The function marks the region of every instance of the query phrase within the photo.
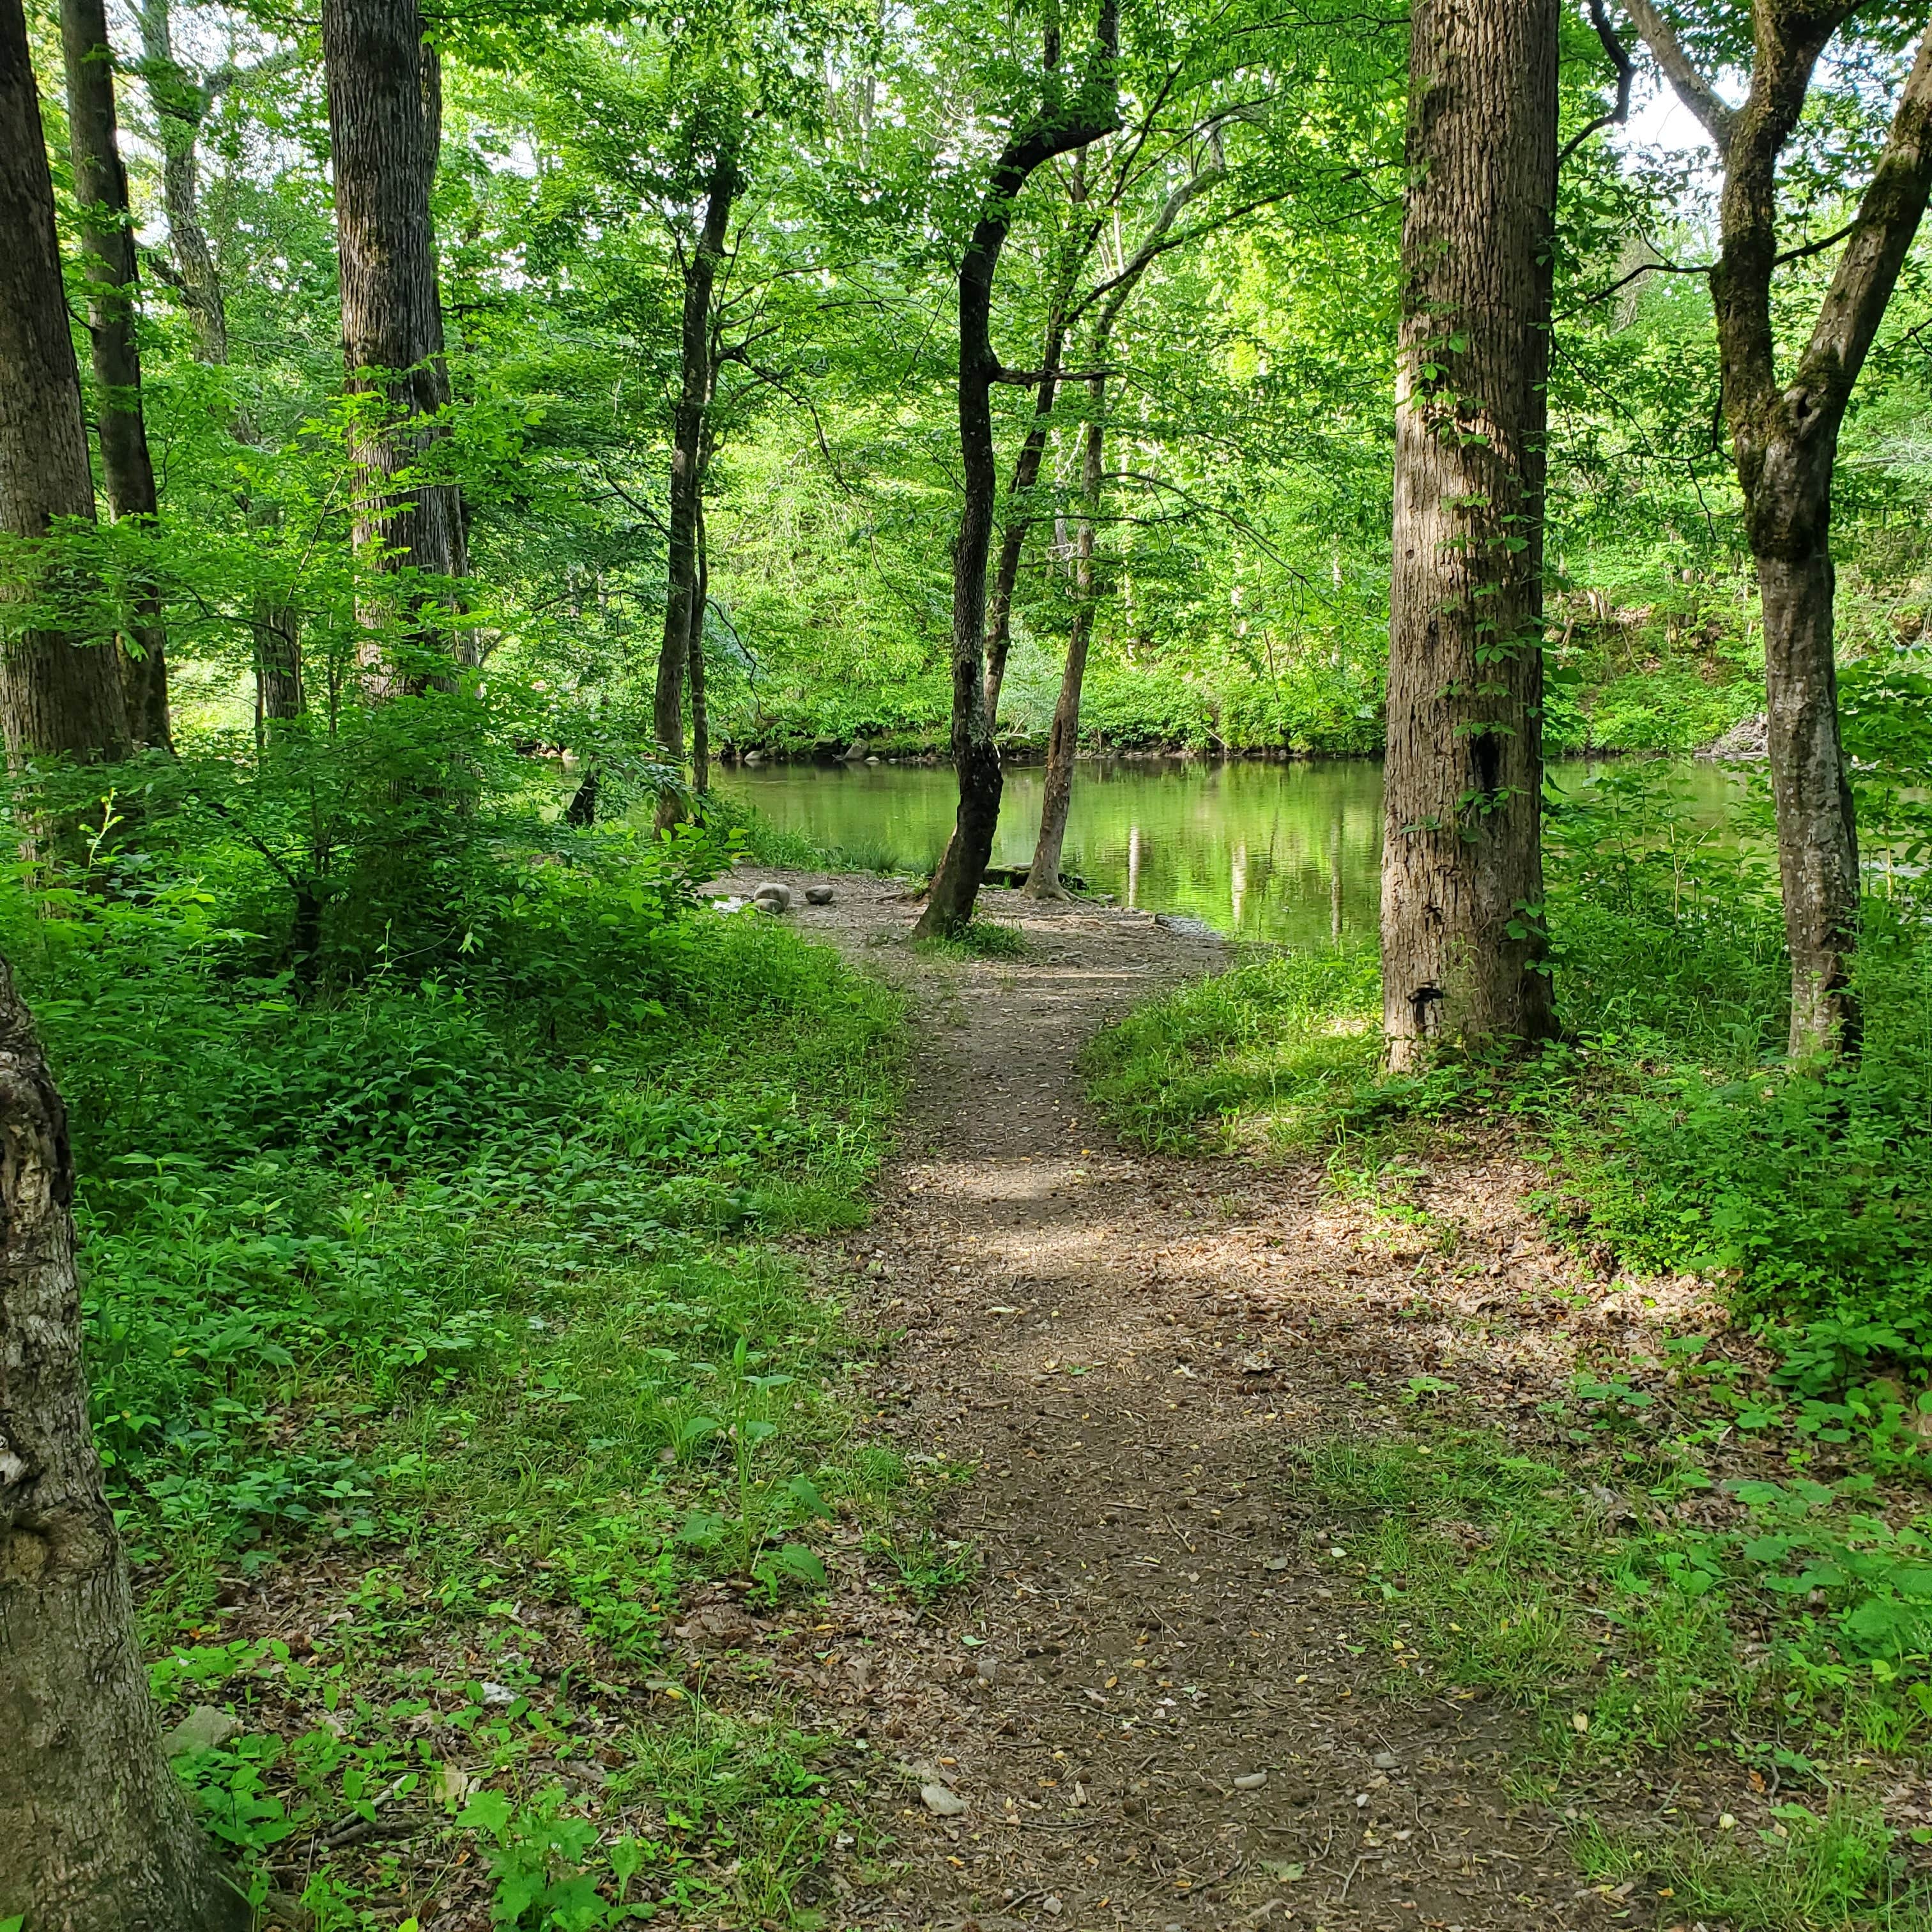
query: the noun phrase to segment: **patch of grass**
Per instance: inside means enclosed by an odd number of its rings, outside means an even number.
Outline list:
[[[868,1540],[867,1550],[891,1567],[910,1596],[923,1608],[930,1610],[950,1594],[975,1580],[982,1567],[978,1551],[958,1539],[944,1538],[928,1528],[879,1533]]]
[[[1803,1780],[1820,1762],[1864,1749],[1907,1749],[1932,1724],[1932,1606],[1919,1596],[1929,1525],[1898,1528],[1861,1508],[1868,1482],[1730,1484],[1721,1511],[1681,1522],[1675,1504],[1711,1488],[1694,1462],[1654,1447],[1649,1465],[1618,1448],[1576,1462],[1520,1455],[1495,1436],[1447,1429],[1408,1443],[1327,1445],[1309,1453],[1309,1478],[1334,1516],[1318,1539],[1318,1558],[1358,1577],[1368,1604],[1380,1606],[1393,1684],[1498,1696],[1537,1716],[1544,1758],[1559,1770],[1709,1747],[1716,1740],[1750,1764]]]
[[[1690,1830],[1665,1836],[1608,1834],[1592,1826],[1578,1833],[1576,1847],[1586,1875],[1603,1883],[1634,1883],[1639,1892],[1667,1899],[1670,1917],[1678,1922],[1707,1916],[1739,1932],[1922,1932],[1932,1925],[1932,1890],[1906,1870],[1898,1834],[1887,1827],[1877,1804],[1852,1794],[1840,1793],[1820,1808],[1790,1803],[1775,1807],[1770,1828],[1748,1834],[1736,1827],[1709,1838]]]
[[[1081,1062],[1091,1096],[1126,1140],[1158,1151],[1205,1152],[1246,1145],[1289,1151],[1318,1147],[1400,1112],[1430,1114],[1461,1090],[1465,1076],[1453,1069],[1426,1080],[1390,1080],[1380,1075],[1381,984],[1376,955],[1364,950],[1322,953],[1286,952],[1189,985],[1141,1007],[1095,1038]]]
[[[917,950],[932,956],[957,958],[1020,958],[1026,956],[1030,946],[1022,928],[994,921],[975,918],[954,937],[927,938],[917,942]]]

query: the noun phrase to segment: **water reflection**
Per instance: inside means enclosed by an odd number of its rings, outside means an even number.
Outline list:
[[[1192,915],[1240,937],[1312,944],[1372,935],[1378,916],[1382,774],[1367,760],[1276,764],[1164,760],[1082,762],[1075,789],[1065,848],[1065,866],[1130,907]],[[820,842],[863,852],[887,848],[908,866],[930,866],[950,831],[956,794],[952,772],[943,767],[791,765],[727,770],[721,787],[754,802],[780,825],[801,829]],[[1038,826],[1042,775],[1037,766],[1009,770],[993,863],[1016,866],[1029,862]],[[1685,766],[1683,782],[1695,792],[1720,796],[1726,781],[1718,767]],[[1558,782],[1573,785],[1586,775],[1582,766],[1558,769]]]

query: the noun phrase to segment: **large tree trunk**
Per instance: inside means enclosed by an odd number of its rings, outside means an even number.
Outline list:
[[[136,1636],[128,1578],[92,1435],[80,1352],[82,1324],[71,1213],[74,1174],[64,1108],[5,962],[0,964],[0,1916],[23,1915],[36,1932],[187,1932],[247,1926],[252,1914],[220,1871],[161,1750]],[[20,18],[20,0],[0,0],[0,40]]]
[[[1024,892],[1036,899],[1064,899],[1068,896],[1060,879],[1061,859],[1075,774],[1084,675],[1095,612],[1094,546],[1102,484],[1105,379],[1097,374],[1088,380],[1092,416],[1084,434],[1082,512],[1075,534],[1076,602],[1062,682],[1048,734],[1040,831]]]
[[[356,434],[355,458],[362,474],[355,531],[357,547],[379,572],[427,575],[436,583],[411,583],[403,601],[412,616],[403,663],[378,667],[378,689],[418,689],[440,676],[436,660],[449,656],[455,602],[450,582],[468,570],[459,490],[452,482],[396,482],[404,471],[434,471],[448,390],[430,200],[436,158],[436,95],[416,0],[324,0],[322,22],[340,272],[344,350],[349,391],[375,399]],[[395,613],[372,601],[364,615],[372,629],[392,624]]]
[[[1382,926],[1387,1054],[1396,1070],[1419,1069],[1444,1049],[1514,1046],[1547,1038],[1555,1030],[1541,932],[1540,745],[1544,482],[1556,142],[1558,8],[1555,0],[1420,0],[1413,13],[1397,423]]]
[[[93,518],[94,499],[86,428],[62,278],[51,182],[21,0],[0,0],[0,529],[17,538],[44,538],[54,518]],[[78,646],[62,632],[38,629],[10,639],[0,654],[0,712],[10,764],[16,770],[36,754],[65,754],[83,760],[120,760],[131,748],[116,652],[110,647]],[[33,595],[33,586],[0,587],[0,596]]]
[[[299,717],[305,710],[299,620],[296,612],[264,592],[258,592],[254,602],[253,634],[255,662],[256,734],[258,742],[265,742],[271,723]]]
[[[1091,145],[1119,125],[1114,66],[1118,50],[1118,0],[1101,0],[1093,70],[1082,88],[1057,108],[1013,129],[997,160],[959,274],[959,355],[957,394],[964,495],[953,557],[952,750],[959,790],[955,827],[915,931],[916,937],[955,937],[970,923],[997,828],[1004,776],[987,698],[985,660],[987,574],[998,484],[990,396],[1002,370],[991,340],[991,303],[998,267],[1018,196],[1035,170],[1058,155]],[[1049,68],[1058,56],[1057,35],[1049,44]]]
[[[1760,549],[1756,559],[1766,639],[1769,764],[1777,822],[1785,931],[1792,972],[1790,1049],[1798,1056],[1839,1048],[1856,1052],[1860,1028],[1850,969],[1857,940],[1860,884],[1854,803],[1839,734],[1834,634],[1834,569],[1828,542],[1832,447],[1795,452],[1794,469],[1816,469],[1803,458],[1822,454],[1825,473],[1790,478],[1776,508],[1790,512],[1786,542]],[[1757,508],[1767,509],[1774,490],[1761,484]]]
[[[697,591],[698,530],[706,426],[713,385],[712,300],[717,267],[722,256],[732,208],[740,186],[735,151],[728,148],[718,156],[709,182],[705,211],[685,272],[681,341],[681,387],[674,422],[668,508],[668,580],[664,626],[653,697],[653,729],[666,760],[682,770],[684,761],[683,706]],[[683,813],[676,795],[667,791],[661,799],[656,820],[661,830],[676,823]]]
[[[153,531],[158,509],[155,480],[145,428],[136,325],[137,268],[127,176],[118,148],[112,54],[104,0],[62,0],[60,14],[74,176],[89,297],[88,328],[98,398],[98,437],[106,491],[113,521],[134,520]],[[128,728],[136,743],[171,748],[164,632],[158,593],[144,585],[138,588],[122,671]]]

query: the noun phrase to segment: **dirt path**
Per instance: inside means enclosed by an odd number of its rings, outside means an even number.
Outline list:
[[[1463,1228],[1453,1269],[1380,1237],[1369,1214],[1324,1188],[1321,1171],[1152,1158],[1123,1151],[1086,1108],[1074,1061],[1096,1029],[1153,992],[1223,962],[1221,943],[1117,910],[1034,909],[1014,893],[989,893],[982,910],[1027,930],[1028,956],[1015,962],[932,961],[898,945],[916,911],[884,886],[840,879],[836,905],[797,916],[911,989],[921,1040],[902,1156],[884,1178],[875,1225],[818,1258],[899,1339],[876,1382],[878,1426],[944,1481],[941,1529],[980,1552],[979,1582],[944,1600],[935,1624],[880,1617],[877,1595],[834,1605],[820,1709],[893,1767],[877,1818],[890,1876],[877,1891],[849,1893],[850,1915],[892,1926],[1202,1928],[1284,1924],[1344,1928],[1597,1927],[1627,1916],[1577,1879],[1550,1814],[1504,1795],[1508,1723],[1466,1702],[1387,1694],[1400,1664],[1359,1606],[1346,1523],[1326,1515],[1301,1452],[1398,1429],[1407,1378],[1447,1358],[1473,1398],[1511,1416],[1526,1352],[1564,1355],[1574,1311],[1557,1257],[1533,1236],[1492,1160],[1436,1169],[1416,1183]]]

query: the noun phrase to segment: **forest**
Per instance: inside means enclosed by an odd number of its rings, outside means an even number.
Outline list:
[[[632,1921],[720,1932],[1670,1928],[1691,1932],[1907,1932],[1932,1927],[1932,23],[1887,0],[0,0],[0,722],[10,844],[0,893],[0,1932],[588,1932]]]

